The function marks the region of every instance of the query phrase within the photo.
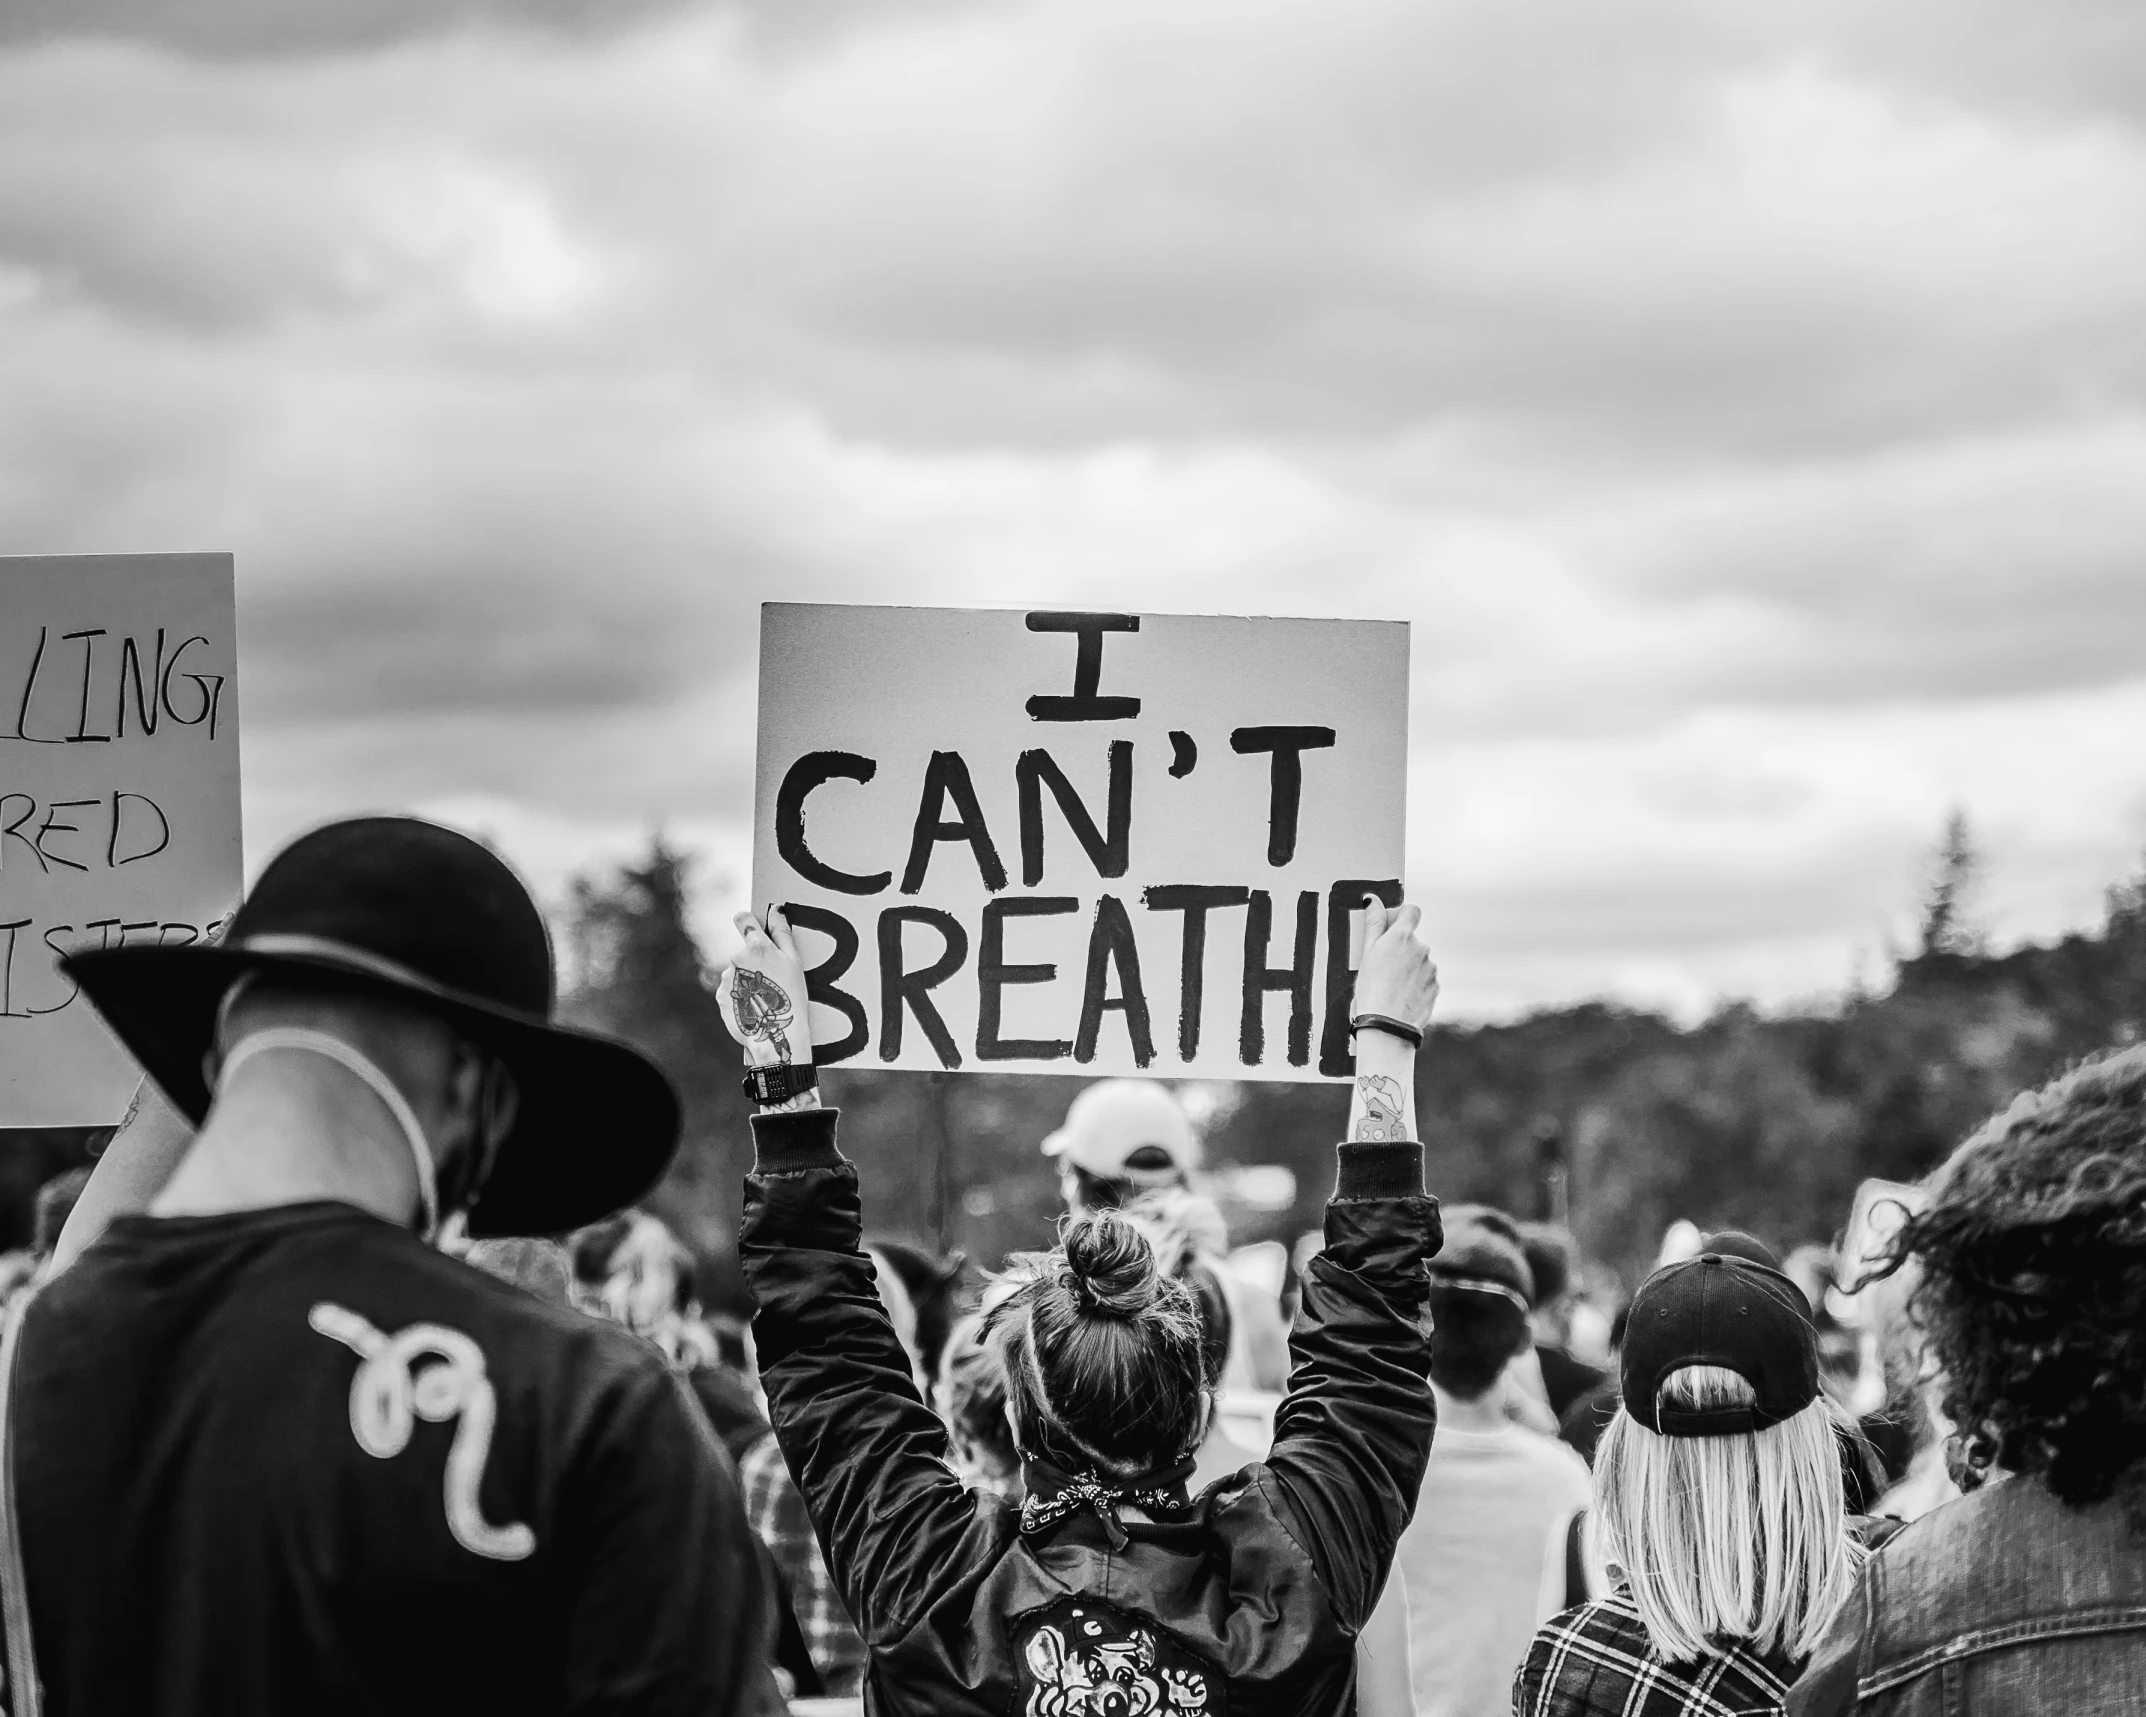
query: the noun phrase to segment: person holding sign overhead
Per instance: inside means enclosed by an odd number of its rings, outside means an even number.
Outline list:
[[[1137,1226],[1108,1208],[1068,1218],[1057,1249],[1017,1261],[981,1335],[1002,1366],[1026,1490],[1022,1503],[964,1488],[948,1467],[948,1432],[917,1394],[906,1356],[873,1288],[854,1168],[836,1146],[836,1114],[818,1104],[805,973],[783,914],[738,917],[745,947],[719,982],[724,1015],[747,1052],[758,1161],[748,1179],[740,1251],[758,1309],[753,1327],[773,1424],[870,1655],[868,1699],[882,1713],[1084,1713],[1106,1693],[1126,1711],[1340,1714],[1356,1708],[1356,1636],[1374,1611],[1433,1439],[1424,1265],[1441,1244],[1437,1204],[1425,1194],[1413,1112],[1413,1062],[1438,989],[1413,908],[1371,904],[1354,1000],[1357,1056],[1348,1139],[1340,1145],[1324,1250],[1311,1266],[1294,1346],[1297,1384],[1281,1405],[1271,1455],[1189,1497],[1185,1483],[1211,1411],[1212,1384],[1189,1290],[1165,1275]]]

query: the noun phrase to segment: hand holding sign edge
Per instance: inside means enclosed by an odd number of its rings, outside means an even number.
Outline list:
[[[1437,969],[1418,933],[1422,913],[1417,905],[1407,904],[1391,910],[1375,897],[1366,901],[1363,960],[1355,981],[1353,1011],[1358,1014],[1375,1013],[1399,1019],[1421,1031],[1429,1028],[1439,991]]]
[[[811,1064],[813,1053],[807,984],[792,929],[778,908],[769,908],[764,920],[749,911],[738,913],[733,920],[744,946],[717,978],[716,997],[724,1023],[743,1048],[749,1065]]]

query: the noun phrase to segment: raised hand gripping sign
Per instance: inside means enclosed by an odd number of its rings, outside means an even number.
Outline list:
[[[1368,894],[1399,902],[1405,814],[1408,632],[1404,623],[774,604],[762,610],[754,901],[785,908],[808,968],[816,1060],[908,1068],[1283,1079],[1346,1076],[1354,914]]]
[[[242,882],[232,560],[222,553],[0,559],[0,1126],[103,1125],[119,1121],[141,1072],[54,962],[79,948],[197,941],[214,933],[238,899]]]

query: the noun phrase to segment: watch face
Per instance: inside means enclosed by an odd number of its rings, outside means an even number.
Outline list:
[[[793,1093],[793,1070],[786,1067],[773,1068],[755,1068],[748,1074],[748,1082],[752,1095],[763,1102],[784,1100]]]

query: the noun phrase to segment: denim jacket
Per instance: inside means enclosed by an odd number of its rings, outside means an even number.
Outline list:
[[[2062,1505],[2037,1478],[2015,1475],[1962,1498],[1906,1527],[1866,1564],[1858,1587],[1789,1696],[1790,1717],[1826,1717],[1854,1711],[1864,1717],[2025,1717],[2033,1713],[2105,1714],[2146,1712],[2146,1538],[2132,1532],[2116,1499],[2077,1509]]]

